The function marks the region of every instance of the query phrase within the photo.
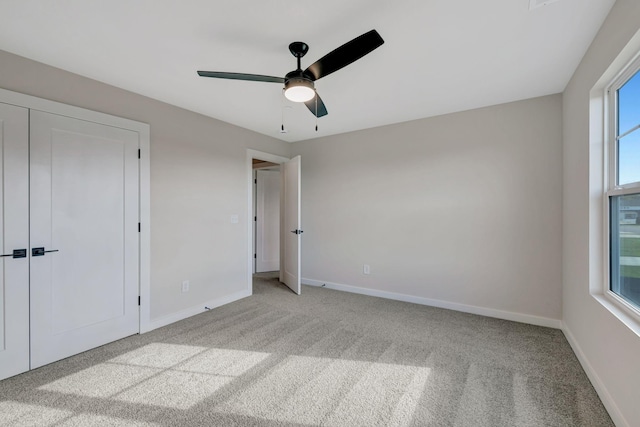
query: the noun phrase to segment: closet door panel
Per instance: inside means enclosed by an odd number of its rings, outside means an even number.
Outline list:
[[[31,116],[31,333],[31,364],[34,368],[136,333],[139,329],[138,290],[138,133],[127,130],[57,115],[35,111]]]
[[[29,238],[29,165],[28,126],[29,114],[28,109],[0,103],[0,201],[2,205],[0,211],[0,224],[2,228],[0,235],[0,249],[3,256],[0,260],[0,380],[29,370],[29,261],[27,253]],[[24,250],[24,255],[19,250]]]

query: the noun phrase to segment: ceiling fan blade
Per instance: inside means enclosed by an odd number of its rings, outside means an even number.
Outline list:
[[[271,76],[259,75],[253,74],[235,73],[225,72],[203,71],[197,71],[198,75],[202,77],[208,77],[228,79],[232,79],[250,81],[268,82],[279,83],[284,83],[284,78]]]
[[[317,61],[307,68],[304,73],[314,80],[317,80],[330,74],[348,65],[361,58],[382,45],[384,41],[376,30],[374,29],[357,37],[334,50]]]
[[[320,96],[316,93],[315,97],[304,103],[311,112],[313,114],[317,117],[322,117],[328,114],[327,110]],[[315,103],[317,98],[317,104]],[[315,111],[317,107],[317,112]]]

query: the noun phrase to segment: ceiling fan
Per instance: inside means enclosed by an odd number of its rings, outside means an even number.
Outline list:
[[[309,48],[306,43],[297,41],[290,44],[289,49],[292,55],[297,58],[297,69],[288,73],[284,77],[280,77],[252,74],[210,71],[198,71],[198,76],[229,79],[277,83],[284,84],[284,96],[294,102],[303,102],[315,117],[321,117],[327,115],[327,110],[322,100],[315,90],[314,82],[356,61],[382,45],[384,41],[376,30],[371,30],[342,45],[321,58],[304,70],[301,69],[301,58],[305,56]]]

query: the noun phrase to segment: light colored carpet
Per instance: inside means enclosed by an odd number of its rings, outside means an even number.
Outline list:
[[[613,425],[561,331],[320,288],[304,287],[302,296],[296,296],[278,282],[273,273],[256,276],[253,296],[151,332],[128,338],[0,382],[0,426],[316,426],[611,426]]]

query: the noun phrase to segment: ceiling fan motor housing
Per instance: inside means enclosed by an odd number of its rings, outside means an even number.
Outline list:
[[[286,74],[285,79],[285,90],[291,86],[305,86],[314,89],[314,83],[312,79],[306,76],[302,70],[296,70],[290,72]]]

